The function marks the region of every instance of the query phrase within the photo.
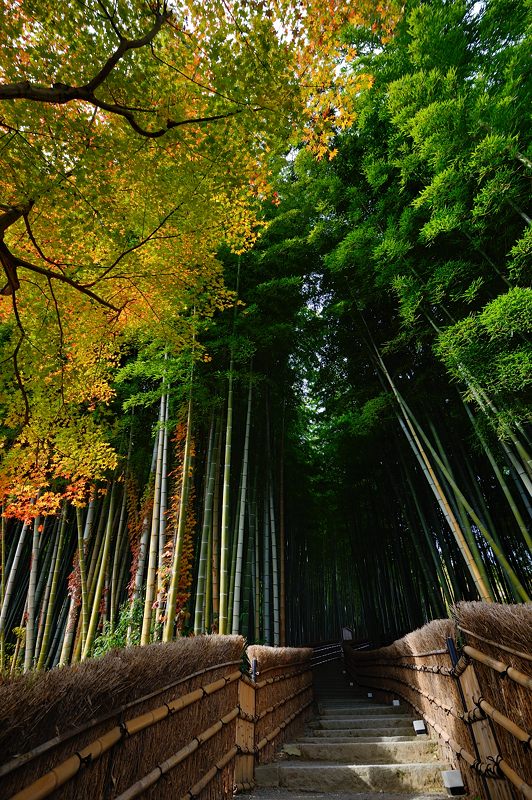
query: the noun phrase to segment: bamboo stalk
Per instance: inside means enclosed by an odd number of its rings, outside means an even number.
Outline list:
[[[39,515],[34,519],[31,558],[30,575],[27,598],[28,616],[26,626],[26,637],[24,659],[24,672],[28,672],[32,668],[35,648],[35,621],[36,609],[35,604],[37,583],[38,561],[40,538],[40,533],[41,519]]]
[[[235,578],[233,608],[232,634],[238,634],[240,630],[240,616],[242,585],[243,554],[244,544],[244,531],[247,503],[247,491],[249,467],[249,452],[251,417],[252,399],[252,374],[250,370],[247,404],[244,445],[238,513],[237,546],[235,570]]]
[[[264,639],[267,645],[271,643],[270,597],[271,586],[270,579],[270,541],[268,499],[266,496],[264,499],[263,518],[264,531],[263,534],[263,623]]]
[[[234,363],[232,351],[229,369],[227,410],[223,477],[221,530],[220,545],[220,571],[219,634],[227,634],[228,604],[229,560],[229,529],[231,458],[232,438],[233,400],[233,377]]]
[[[102,548],[99,573],[96,582],[90,618],[87,633],[86,640],[82,649],[81,660],[84,661],[90,654],[95,637],[102,595],[111,545],[113,530],[113,523],[116,489],[117,484],[115,480],[112,487],[106,528]]]
[[[151,627],[153,612],[153,605],[155,597],[156,570],[158,558],[159,541],[158,532],[160,501],[160,491],[164,441],[163,429],[165,410],[165,395],[163,391],[160,402],[159,419],[159,433],[155,477],[154,493],[151,524],[149,539],[149,552],[142,628],[141,633],[141,646],[149,643],[151,636]]]
[[[215,474],[214,447],[215,429],[213,413],[211,421],[206,467],[206,482],[204,498],[202,534],[201,539],[199,568],[195,602],[194,631],[196,635],[205,631],[206,589],[207,574],[209,562],[208,557],[210,536],[212,525],[212,513],[214,492]]]
[[[2,504],[0,519],[0,603],[0,608],[3,608],[5,597],[5,587],[6,549],[5,539],[6,535],[6,521],[3,512],[3,506]],[[4,628],[0,626],[0,676],[3,672],[4,668],[4,660],[5,656],[4,649],[5,643]]]
[[[4,637],[5,631],[5,627],[7,619],[7,613],[15,584],[15,581],[23,550],[27,533],[29,529],[29,523],[25,522],[22,527],[20,535],[18,539],[12,564],[10,569],[8,578],[3,591],[3,600],[0,612],[0,636]],[[4,571],[1,573],[4,575]]]
[[[219,517],[220,501],[220,469],[221,449],[222,423],[221,414],[217,418],[215,460],[215,479],[213,503],[211,541],[211,564],[212,586],[212,611],[213,615],[212,624],[213,631],[218,630],[219,622],[219,577],[220,555],[220,521]]]
[[[190,480],[191,451],[192,447],[192,383],[191,385],[188,404],[187,421],[187,426],[183,464],[181,494],[171,573],[166,610],[166,620],[163,633],[163,641],[168,642],[173,639],[176,613],[176,602],[179,583],[182,551],[186,528]]]
[[[279,646],[280,640],[279,594],[278,564],[277,547],[276,528],[273,489],[272,483],[270,481],[269,494],[269,503],[270,525],[272,563],[273,612],[274,634],[273,640],[274,646]]]
[[[67,513],[67,508],[66,503],[63,503],[60,525],[57,543],[57,550],[53,568],[52,579],[44,627],[44,632],[36,668],[38,670],[43,669],[46,665],[48,654],[48,645],[51,633],[55,602],[58,586],[61,566],[61,559],[66,537]]]

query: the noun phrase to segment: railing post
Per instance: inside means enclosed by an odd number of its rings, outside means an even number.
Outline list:
[[[255,685],[248,677],[242,676],[239,681],[238,692],[238,699],[240,711],[237,721],[236,744],[239,749],[239,753],[236,759],[235,770],[235,783],[238,789],[243,790],[251,789],[254,784],[255,746],[255,716],[256,710],[255,691]]]
[[[498,754],[498,746],[489,719],[483,718],[473,722],[469,726],[477,758],[482,762],[487,763],[494,762]],[[465,712],[472,711],[481,696],[481,691],[477,676],[472,662],[469,662],[463,671],[455,676],[463,702]],[[513,794],[506,780],[494,778],[488,775],[482,775],[484,785],[490,800],[512,800]],[[454,667],[457,665],[453,656],[456,652],[454,642],[451,638],[447,640],[448,647]]]

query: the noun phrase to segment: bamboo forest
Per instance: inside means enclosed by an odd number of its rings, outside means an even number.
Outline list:
[[[0,497],[1,509],[0,672],[15,674],[83,661],[115,648],[207,633],[242,634],[249,643],[298,646],[336,639],[342,626],[351,626],[355,638],[385,641],[442,617],[461,599],[514,604],[531,601],[532,446],[530,420],[532,378],[531,25],[530,3],[513,0],[244,0],[2,0],[0,14]]]

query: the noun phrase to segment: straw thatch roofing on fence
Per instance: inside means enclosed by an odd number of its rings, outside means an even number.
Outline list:
[[[32,673],[0,681],[0,749],[2,763],[18,753],[26,752],[40,743],[77,727],[93,718],[97,718],[135,700],[212,666],[241,660],[245,640],[240,636],[212,636],[184,638],[170,644],[155,643],[144,647],[135,647],[113,650],[102,658],[42,673]]]
[[[453,616],[458,626],[498,645],[502,645],[511,649],[532,655],[532,604],[505,605],[493,603],[477,602],[464,602],[457,603],[453,610]]]
[[[272,647],[260,645],[252,645],[247,648],[247,654],[250,661],[257,659],[259,669],[263,670],[271,668],[287,666],[307,661],[312,657],[313,651],[309,648]]]
[[[419,655],[442,649],[445,650],[447,637],[455,636],[455,627],[453,622],[447,619],[435,620],[412,632],[388,646],[374,650],[362,651],[356,651],[357,660],[375,660],[378,654],[379,660],[384,660]]]

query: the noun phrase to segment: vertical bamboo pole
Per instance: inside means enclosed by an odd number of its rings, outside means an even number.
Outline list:
[[[3,505],[0,510],[1,511],[0,522],[0,569],[1,573],[0,578],[0,608],[4,607],[5,590],[6,547],[5,541],[6,533],[6,523],[5,518],[3,515]],[[3,627],[0,627],[0,676],[4,669],[4,631]]]
[[[37,600],[36,605],[39,609],[37,635],[34,653],[34,661],[38,660],[44,631],[44,625],[52,581],[53,571],[58,545],[58,537],[60,525],[60,521],[55,518],[52,525],[52,529],[42,566],[37,589]]]
[[[61,513],[61,519],[58,537],[57,550],[53,568],[52,580],[45,621],[43,637],[36,668],[38,670],[45,668],[47,662],[48,652],[48,646],[52,630],[52,624],[54,612],[55,600],[57,592],[61,567],[61,560],[66,537],[67,513],[67,506],[64,501]]]
[[[34,520],[31,557],[30,574],[27,601],[27,610],[26,637],[24,659],[24,673],[32,669],[35,644],[35,604],[37,581],[38,563],[41,517],[37,516]]]
[[[0,636],[4,636],[6,622],[7,620],[7,613],[13,591],[15,585],[15,581],[25,542],[27,532],[29,528],[29,523],[25,522],[22,527],[21,532],[16,547],[15,552],[4,591],[2,606],[0,612]]]
[[[166,620],[163,635],[163,641],[170,642],[173,638],[176,613],[176,605],[180,574],[182,550],[186,528],[189,492],[192,437],[192,383],[191,386],[188,406],[187,421],[187,427],[183,465],[182,485],[178,521],[175,539],[172,567],[166,609]]]
[[[221,452],[222,420],[220,415],[217,420],[216,447],[214,461],[215,459],[215,479],[213,503],[211,541],[211,564],[212,586],[212,615],[213,613],[212,625],[213,631],[218,631],[219,627],[219,598],[220,540],[220,464]]]
[[[205,613],[205,595],[208,567],[208,560],[209,544],[212,525],[212,514],[215,478],[214,447],[215,432],[214,413],[211,420],[206,466],[206,481],[204,498],[202,534],[201,540],[199,568],[195,602],[194,631],[196,635],[205,631],[204,617]]]
[[[232,634],[238,634],[240,631],[240,615],[242,584],[242,573],[244,538],[244,530],[247,505],[247,491],[249,466],[249,451],[251,416],[252,400],[252,376],[250,371],[248,394],[242,467],[239,506],[237,538],[237,547],[235,571],[235,583],[234,590],[233,611]]]
[[[83,661],[90,655],[96,632],[101,600],[108,564],[113,531],[114,511],[116,496],[116,480],[112,487],[106,528],[103,543],[99,569],[92,601],[92,605],[86,640],[82,649],[81,660]]]
[[[273,640],[274,646],[279,646],[280,642],[279,594],[278,566],[277,547],[276,526],[274,502],[273,487],[270,481],[269,502],[270,526],[271,542],[272,564],[272,578],[273,600],[273,613],[274,633]]]
[[[154,494],[149,542],[149,551],[143,619],[141,635],[141,646],[149,643],[151,635],[151,627],[153,612],[153,605],[155,597],[156,571],[158,559],[159,545],[158,531],[160,504],[160,491],[162,471],[164,440],[163,430],[165,411],[165,393],[161,397],[159,415],[159,436],[155,477]]]
[[[280,625],[280,646],[286,646],[286,573],[285,554],[286,546],[285,523],[285,480],[284,459],[285,437],[285,412],[286,400],[283,400],[283,408],[281,442],[279,466],[279,581]]]
[[[219,634],[227,634],[229,574],[229,529],[231,458],[232,438],[233,402],[233,378],[234,362],[233,355],[231,352],[229,371],[225,445],[223,479],[220,554],[220,570],[219,581],[220,589],[219,612]]]
[[[271,622],[270,599],[271,586],[270,579],[270,540],[269,519],[268,496],[265,494],[263,509],[263,621],[264,639],[266,644],[271,644]]]

